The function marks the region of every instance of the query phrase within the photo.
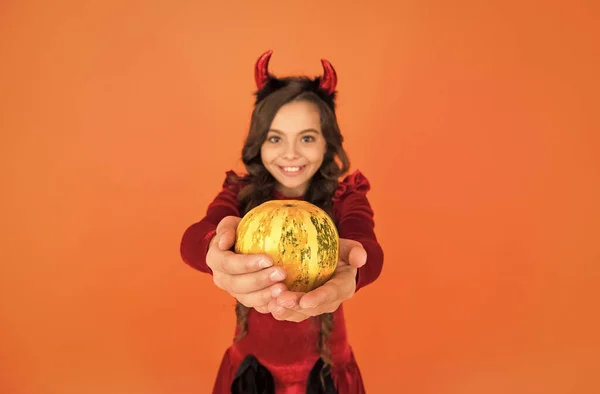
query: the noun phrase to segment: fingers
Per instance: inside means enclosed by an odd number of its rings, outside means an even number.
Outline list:
[[[272,259],[266,255],[249,255],[239,254],[229,251],[220,252],[220,257],[218,260],[218,264],[217,269],[229,275],[238,275],[242,274],[253,273],[272,266]]]
[[[285,291],[280,295],[276,299],[278,305],[287,308],[293,308],[298,306],[300,300],[305,293],[301,292]]]
[[[269,313],[268,309],[268,305],[270,301],[286,290],[285,284],[280,283],[276,283],[264,289],[249,293],[245,294],[239,294],[231,293],[239,302],[245,306],[250,308],[254,308],[258,311],[262,313]]]
[[[263,314],[271,313],[270,312],[268,308],[268,303],[267,305],[261,306],[255,306],[254,309],[260,313]]]
[[[356,269],[349,266],[345,266],[339,268],[331,279],[323,285],[308,293],[285,291],[278,297],[269,303],[269,310],[277,320],[300,321],[312,316],[317,316],[322,314],[335,312],[343,301],[350,298],[354,294]]]
[[[213,275],[238,275],[260,271],[260,270],[272,265],[271,259],[267,256],[259,255],[245,255],[239,254],[229,251],[222,251],[215,245],[211,245],[208,251],[206,260],[207,264],[213,272]]]
[[[207,263],[213,271],[220,271],[230,275],[236,275],[259,271],[260,270],[272,266],[272,261],[270,257],[266,255],[250,254],[237,254],[231,251],[231,249],[235,243],[237,227],[242,218],[231,216],[227,216],[220,221],[217,227],[215,236],[209,247],[209,255],[207,255]]]
[[[238,275],[224,275],[220,282],[223,289],[234,295],[245,295],[265,289],[276,283],[282,282],[285,277],[285,270],[280,267],[273,267],[254,272]]]
[[[324,305],[328,303],[332,303],[340,298],[339,295],[340,291],[338,286],[329,285],[329,287],[327,282],[326,284],[308,293],[301,298],[298,303],[300,309],[315,309]]]
[[[366,251],[360,243],[356,241],[347,239],[341,238],[340,243],[339,259],[344,262],[356,268],[360,268],[365,264],[367,259],[367,255]]]
[[[346,264],[339,264],[330,280],[316,289],[307,293],[283,291],[281,295],[271,300],[266,308],[262,306],[257,309],[260,313],[266,313],[265,308],[272,314],[275,319],[296,322],[301,322],[313,316],[317,316],[326,313],[332,313],[336,311],[343,301],[352,297],[356,288],[356,275],[357,269],[366,263],[367,255],[365,250],[359,242],[347,239],[340,239],[340,261]]]
[[[316,289],[303,295],[299,302],[299,308],[317,308],[323,305],[339,301],[343,301],[350,298],[354,294],[356,287],[356,268],[349,266],[343,266],[337,268],[334,274],[330,280]]]
[[[305,320],[311,317],[311,316],[296,311],[292,309],[286,308],[278,305],[277,300],[272,300],[268,305],[268,310],[276,320],[284,321],[300,322]]]

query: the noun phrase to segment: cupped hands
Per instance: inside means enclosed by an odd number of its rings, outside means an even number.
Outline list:
[[[350,299],[356,291],[356,284],[357,270],[366,263],[367,253],[360,243],[356,241],[342,238],[340,242],[339,260],[336,268],[331,278],[321,286],[309,292],[297,292],[286,290],[282,291],[280,295],[273,298],[268,304],[268,310],[275,319],[297,322],[303,321],[311,317],[327,313],[335,312],[343,301]]]

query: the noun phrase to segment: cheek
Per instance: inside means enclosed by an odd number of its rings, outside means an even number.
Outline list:
[[[316,151],[312,151],[303,156],[311,163],[320,165],[321,161],[323,160],[323,156],[320,152]]]
[[[326,151],[324,146],[314,146],[309,149],[307,153],[307,157],[310,157],[311,162],[321,162],[324,158]]]
[[[268,163],[273,160],[276,156],[276,152],[271,148],[266,147],[264,144],[262,148],[261,146],[261,158],[263,162],[264,163]]]

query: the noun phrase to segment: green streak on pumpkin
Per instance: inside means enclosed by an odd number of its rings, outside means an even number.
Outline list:
[[[317,231],[317,241],[319,246],[318,253],[318,259],[320,264],[325,267],[330,268],[334,267],[337,263],[337,259],[336,257],[338,246],[336,239],[336,232],[332,227],[330,221],[323,218],[320,220],[315,216],[311,216],[311,220]]]
[[[301,213],[297,210],[289,210],[283,221],[282,231],[279,244],[279,254],[284,261],[285,265],[300,267],[297,276],[290,286],[291,291],[301,288],[305,288],[310,285],[309,262],[306,258],[310,256],[310,247],[307,243],[307,239],[306,230],[301,220]]]

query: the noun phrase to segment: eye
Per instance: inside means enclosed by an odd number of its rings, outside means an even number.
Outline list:
[[[268,141],[272,143],[276,143],[280,141],[280,137],[276,136],[270,136],[269,138],[268,136]]]
[[[303,142],[314,142],[315,140],[316,139],[312,136],[303,136],[302,139]]]

